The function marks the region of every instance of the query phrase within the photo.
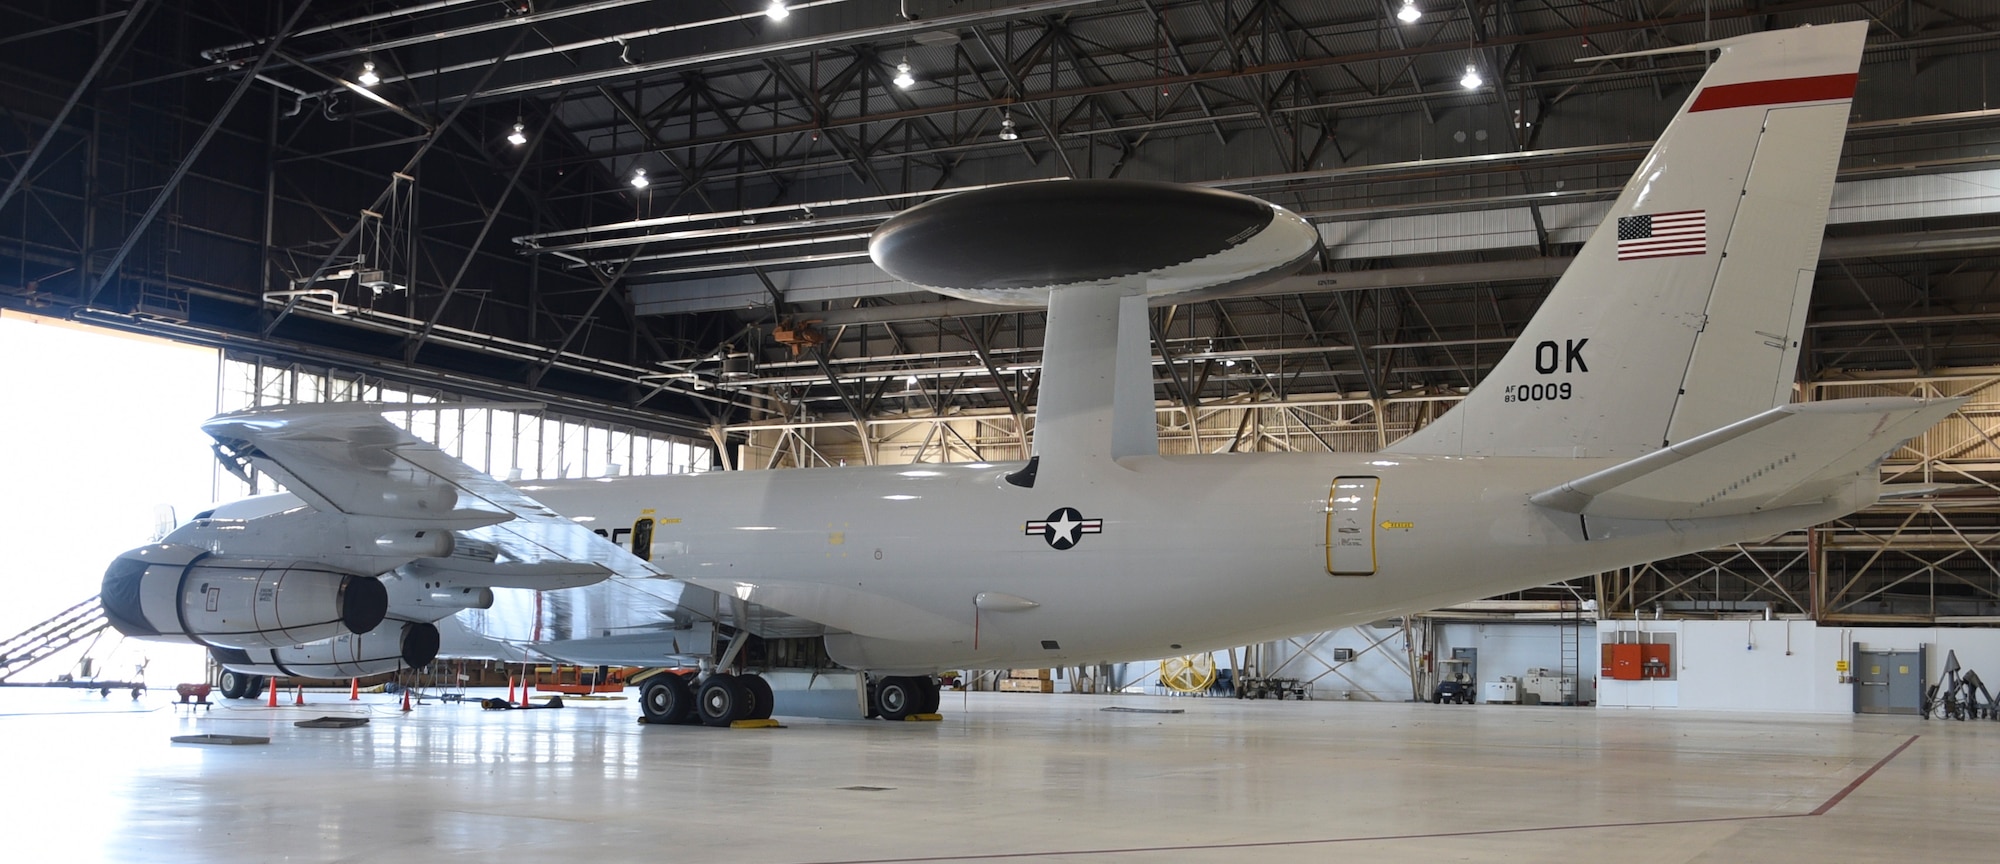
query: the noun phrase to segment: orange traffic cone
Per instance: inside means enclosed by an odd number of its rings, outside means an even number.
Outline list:
[[[268,682],[267,707],[278,708],[278,693],[279,687],[277,679],[273,678]]]
[[[350,697],[350,701],[360,701],[359,697],[360,695],[358,679],[351,679]]]
[[[306,705],[303,694],[303,685],[299,684],[295,686],[295,698],[294,705],[298,706],[302,706]]]
[[[403,690],[403,695],[401,709],[404,713],[412,711],[410,691],[406,686]]]
[[[515,699],[515,678],[510,675],[509,680],[509,690],[507,696],[507,701],[510,705],[514,703]]]

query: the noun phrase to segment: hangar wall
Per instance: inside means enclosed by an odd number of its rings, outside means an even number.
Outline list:
[[[1828,714],[1854,714],[1854,684],[1845,683],[1837,662],[1850,658],[1855,645],[1871,650],[1925,649],[1926,685],[1936,682],[1948,652],[1955,652],[1962,667],[1971,671],[2000,670],[2000,630],[1965,627],[1820,627],[1809,621],[1636,621],[1645,632],[1674,634],[1679,642],[1672,681],[1600,681],[1599,707]],[[1635,621],[1600,621],[1598,637],[1608,642],[1635,631]]]

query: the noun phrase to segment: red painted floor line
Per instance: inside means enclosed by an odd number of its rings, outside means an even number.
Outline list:
[[[1888,763],[1910,747],[1921,736],[1913,735],[1816,808],[1808,813],[1795,813],[1531,827],[1417,834],[1391,835],[1135,847],[944,855],[890,858],[829,860],[805,864],[924,864],[928,862],[1001,860],[1043,857],[1156,853],[1164,852],[1272,848],[1420,839],[1478,837],[1542,832],[1773,820],[1825,815]]]
[[[1813,816],[1824,815],[1869,779],[1879,770],[1911,746],[1920,736],[1912,735],[1909,739],[1881,759],[1809,814]]]
[[[1532,827],[1415,834],[1175,845],[1140,847],[962,854],[870,859],[846,859],[809,862],[803,864],[924,864],[928,862],[997,860],[1042,857],[1152,853],[1190,851],[1272,848],[1420,839],[1496,836],[1539,832],[1753,821],[1798,818],[1810,815],[1802,813],[1777,814]]]

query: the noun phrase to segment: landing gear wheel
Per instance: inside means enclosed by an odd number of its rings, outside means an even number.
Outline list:
[[[702,683],[698,693],[697,708],[702,723],[716,727],[728,726],[735,720],[746,719],[752,706],[744,685],[736,676],[725,673],[715,673]]]
[[[750,708],[745,719],[758,720],[766,720],[772,716],[774,695],[770,683],[758,675],[749,674],[740,676],[738,680],[743,686],[750,702]]]
[[[935,678],[930,676],[920,676],[915,679],[918,686],[918,693],[922,697],[918,712],[922,714],[935,714],[939,710],[941,698],[939,681]]]
[[[924,697],[921,677],[891,676],[879,680],[874,689],[874,706],[878,715],[886,720],[901,721],[912,715],[923,713]]]
[[[269,682],[267,676],[248,676],[245,692],[245,697],[254,699],[263,695]]]
[[[644,718],[649,724],[683,724],[689,722],[695,711],[695,697],[693,691],[681,675],[666,671],[647,679],[641,686],[641,707]]]
[[[224,699],[240,699],[246,697],[248,684],[254,676],[247,675],[230,670],[224,668],[219,678],[219,690]]]

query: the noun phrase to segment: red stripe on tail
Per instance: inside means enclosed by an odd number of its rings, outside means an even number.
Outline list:
[[[1689,113],[1732,108],[1851,98],[1856,88],[1859,74],[1842,74],[1759,81],[1707,87],[1700,92],[1689,109]]]

